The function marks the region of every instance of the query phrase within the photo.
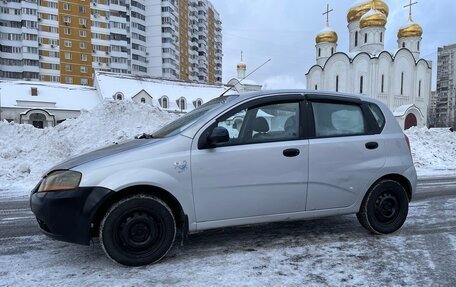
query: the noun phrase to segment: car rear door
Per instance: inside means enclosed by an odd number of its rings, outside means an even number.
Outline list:
[[[305,211],[306,204],[308,169],[308,140],[304,139],[301,113],[304,97],[297,95],[281,95],[255,101],[240,106],[222,116],[203,131],[196,139],[192,149],[191,160],[194,199],[197,223],[251,218],[243,223],[256,223],[256,217]],[[228,129],[231,141],[220,146],[211,147],[205,146],[207,136],[215,126],[222,126]]]
[[[307,205],[307,211],[341,208],[348,207],[354,204],[359,197],[360,193],[364,193],[369,188],[368,184],[379,172],[385,163],[385,148],[381,135],[372,129],[373,118],[365,104],[357,99],[344,99],[327,96],[309,96],[308,98],[311,109],[311,120],[314,130],[309,142],[309,179]]]

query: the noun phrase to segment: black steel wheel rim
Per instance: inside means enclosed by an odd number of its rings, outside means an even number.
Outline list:
[[[387,224],[391,223],[395,221],[399,215],[400,209],[400,204],[398,199],[395,195],[388,191],[384,191],[377,198],[375,205],[375,214],[376,218],[380,223]]]
[[[164,228],[162,220],[158,217],[151,214],[148,210],[142,209],[136,209],[127,212],[117,220],[115,235],[115,240],[117,244],[130,253],[137,255],[143,255],[155,250],[163,239],[163,230]]]

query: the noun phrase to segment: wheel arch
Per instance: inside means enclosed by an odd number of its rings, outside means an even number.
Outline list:
[[[409,202],[412,200],[412,186],[410,182],[407,178],[402,175],[398,174],[389,174],[380,178],[372,184],[369,188],[369,190],[373,188],[375,186],[380,182],[384,180],[392,180],[398,182],[405,190],[406,191]]]
[[[180,202],[169,192],[159,187],[148,185],[136,185],[125,188],[114,193],[103,201],[99,207],[95,212],[91,220],[91,237],[98,237],[99,233],[100,224],[103,218],[110,207],[121,200],[134,195],[143,194],[156,196],[168,205],[171,210],[176,221],[176,227],[184,233],[184,235],[188,233],[188,218]]]

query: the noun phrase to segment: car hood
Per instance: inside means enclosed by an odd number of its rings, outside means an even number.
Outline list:
[[[136,139],[120,144],[116,144],[97,150],[71,158],[53,167],[50,171],[55,170],[62,170],[71,169],[77,166],[99,159],[116,154],[133,149],[138,147],[147,145],[155,143],[161,140],[159,139]]]

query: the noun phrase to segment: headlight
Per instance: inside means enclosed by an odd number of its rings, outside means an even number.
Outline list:
[[[56,171],[51,173],[44,178],[37,192],[44,192],[60,190],[68,190],[73,189],[78,187],[82,176],[82,174],[78,172],[66,170]]]

